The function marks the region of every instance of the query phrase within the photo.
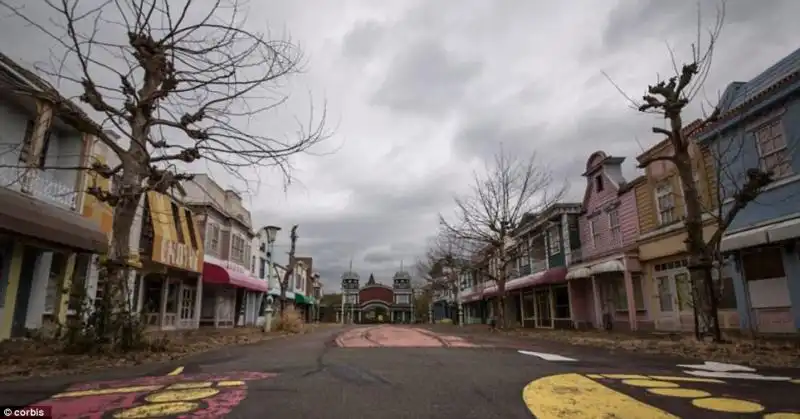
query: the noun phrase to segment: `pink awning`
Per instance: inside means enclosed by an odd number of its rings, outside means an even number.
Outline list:
[[[505,290],[510,291],[530,287],[543,285],[556,284],[566,281],[566,276],[567,270],[564,266],[555,268],[511,280],[506,283]],[[495,283],[482,291],[473,293],[463,296],[463,300],[468,302],[493,295],[498,293],[498,288]]]
[[[204,262],[203,269],[203,281],[208,283],[217,284],[222,284],[245,288],[255,291],[264,292],[268,291],[267,282],[246,274],[233,271],[212,263]]]

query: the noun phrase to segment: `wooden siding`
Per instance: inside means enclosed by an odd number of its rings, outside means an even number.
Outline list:
[[[84,187],[81,192],[85,195],[83,201],[81,212],[83,216],[90,219],[98,224],[101,231],[107,234],[111,238],[113,219],[113,207],[104,202],[99,201],[96,197],[82,191],[94,186],[98,187],[104,191],[110,191],[111,186],[110,180],[99,175],[93,171],[89,171],[85,178],[86,182]],[[106,159],[102,152],[95,152],[89,160],[89,164],[98,163],[102,164],[106,163]]]
[[[634,192],[638,209],[639,226],[640,232],[645,233],[651,231],[655,228],[656,223],[655,206],[653,198],[653,192],[649,180],[641,183],[634,188]]]
[[[603,173],[605,187],[603,191],[596,191],[594,176],[588,177],[585,209],[585,214],[581,216],[579,221],[583,258],[586,260],[612,253],[634,243],[638,239],[639,229],[635,190],[628,190],[620,195],[618,187]],[[609,211],[616,209],[620,226],[620,237],[615,239],[612,235],[610,225]],[[593,241],[590,225],[592,219],[596,219],[596,227],[599,234],[597,242]]]
[[[675,206],[675,214],[673,223],[683,220],[686,211],[681,182],[675,167],[671,162],[659,161],[650,164],[646,169],[646,181],[636,187],[635,195],[638,208],[639,229],[642,235],[672,223],[660,224],[655,194],[656,187],[663,182],[667,182],[671,185]],[[693,167],[697,176],[698,188],[704,212],[712,212],[717,206],[717,180],[714,157],[707,149],[693,146],[690,152],[693,157]],[[660,146],[659,152],[647,151],[653,156],[668,155],[672,153],[672,148],[669,144]]]
[[[196,248],[189,238],[189,230],[184,212],[179,210],[185,207],[178,204],[179,214],[173,214],[171,197],[150,190],[147,194],[147,203],[154,233],[152,253],[150,257],[152,261],[174,267],[194,272],[202,272],[204,250],[196,220],[194,224]],[[183,243],[179,242],[178,229],[180,229],[184,238]],[[174,223],[177,215],[178,226]]]

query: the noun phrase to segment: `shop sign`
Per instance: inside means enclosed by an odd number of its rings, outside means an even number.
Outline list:
[[[200,262],[201,262],[197,256],[197,252],[188,245],[174,241],[168,240],[163,240],[161,248],[161,262],[167,265],[176,267],[196,272],[200,272]]]

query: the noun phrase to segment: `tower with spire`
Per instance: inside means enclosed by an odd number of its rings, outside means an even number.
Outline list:
[[[349,322],[353,322],[354,318],[354,309],[359,303],[360,277],[353,269],[352,260],[351,258],[349,269],[347,272],[343,273],[341,277],[342,297],[342,302],[340,314],[341,318],[350,318]]]
[[[403,262],[401,259],[400,268],[394,275],[393,278],[394,304],[396,308],[393,312],[393,321],[400,323],[407,323],[411,321],[412,302],[411,276],[408,272],[404,270]]]

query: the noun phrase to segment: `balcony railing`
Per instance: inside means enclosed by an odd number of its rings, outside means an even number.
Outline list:
[[[531,273],[533,274],[541,272],[547,270],[547,261],[542,260],[540,261],[534,261],[531,265]]]
[[[0,186],[4,187],[30,195],[38,199],[48,203],[72,210],[76,209],[76,201],[77,195],[74,187],[64,184],[58,180],[50,173],[39,169],[18,167],[16,162],[10,163],[8,158],[0,158]]]

